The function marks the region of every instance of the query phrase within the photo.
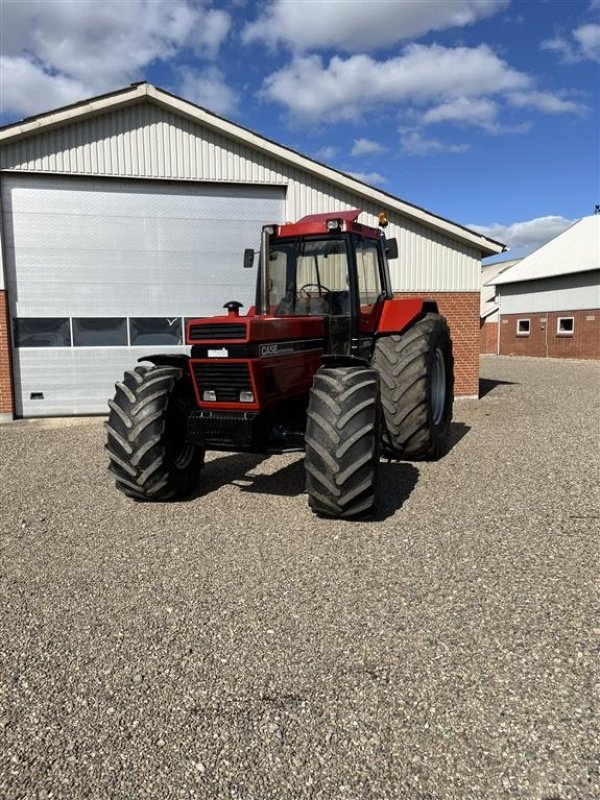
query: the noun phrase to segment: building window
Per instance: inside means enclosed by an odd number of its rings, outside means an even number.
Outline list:
[[[574,317],[559,317],[557,321],[557,336],[572,336],[574,332]]]
[[[174,318],[130,318],[129,322],[130,328],[130,345],[135,346],[162,345],[181,345],[183,341],[182,336],[182,321],[180,317]]]
[[[517,321],[516,332],[517,336],[530,336],[530,319],[519,319]]]
[[[13,320],[14,342],[16,347],[71,347],[71,334],[69,318],[19,318]]]
[[[103,346],[128,346],[126,318],[72,318],[73,332],[73,346],[78,347]]]

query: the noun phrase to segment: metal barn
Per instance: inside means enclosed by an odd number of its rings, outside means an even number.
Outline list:
[[[387,235],[397,237],[401,256],[391,265],[394,288],[399,292],[437,298],[453,329],[457,367],[457,395],[477,395],[479,332],[479,274],[481,258],[503,251],[502,245],[300,154],[151,85],[144,83],[0,128],[0,234],[2,261],[0,276],[0,415],[17,417],[103,413],[115,379],[146,351],[181,350],[184,318],[218,313],[225,301],[236,298],[248,306],[253,300],[254,274],[241,270],[242,249],[258,245],[261,225],[337,209],[363,208],[363,222],[376,225],[378,212],[385,208],[391,220]]]

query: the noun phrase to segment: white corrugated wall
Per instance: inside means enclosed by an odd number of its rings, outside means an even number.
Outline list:
[[[501,314],[511,314],[547,312],[573,311],[600,308],[600,270],[595,270],[571,275],[554,276],[550,278],[499,285],[500,305]]]
[[[307,214],[358,207],[364,210],[363,222],[376,225],[381,205],[285,163],[208,127],[149,102],[141,103],[9,143],[0,149],[0,169],[31,172],[106,176],[169,180],[279,185],[287,186],[286,218],[294,221]],[[390,212],[390,224],[386,235],[398,238],[400,257],[391,263],[392,281],[395,290],[417,292],[479,292],[480,255],[479,251],[399,214]]]

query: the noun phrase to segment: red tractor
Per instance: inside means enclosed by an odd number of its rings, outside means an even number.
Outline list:
[[[446,451],[453,406],[453,355],[448,325],[432,301],[394,298],[387,261],[398,256],[397,241],[384,238],[385,214],[380,215],[380,230],[357,223],[359,210],[307,216],[297,222],[263,227],[255,306],[242,316],[239,301],[226,302],[227,315],[187,321],[186,341],[192,354],[146,356],[118,382],[107,425],[110,468],[119,491],[139,501],[167,501],[183,497],[196,489],[206,450],[237,451],[266,454],[304,450],[307,494],[311,508],[321,516],[350,518],[368,515],[375,510],[378,463],[381,452],[392,459],[437,459]],[[245,251],[244,267],[252,267],[255,252]]]

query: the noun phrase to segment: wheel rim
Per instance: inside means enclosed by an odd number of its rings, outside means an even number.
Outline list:
[[[431,388],[431,401],[433,424],[438,425],[441,421],[443,417],[446,403],[446,372],[444,356],[440,348],[436,348],[432,375]]]

